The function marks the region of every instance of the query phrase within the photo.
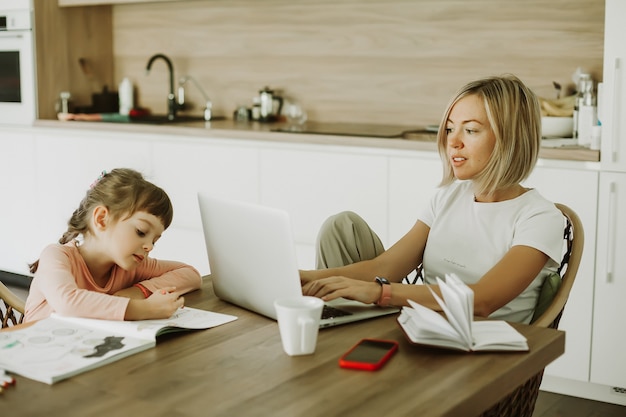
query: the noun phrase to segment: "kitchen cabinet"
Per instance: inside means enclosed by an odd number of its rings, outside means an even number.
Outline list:
[[[590,382],[607,385],[623,393],[626,388],[626,358],[623,353],[623,347],[626,342],[626,326],[622,318],[626,315],[623,299],[626,292],[626,236],[626,128],[626,45],[623,40],[626,36],[626,27],[623,22],[626,11],[626,2],[619,0],[606,0],[604,75],[604,102],[600,116],[603,126],[601,150],[601,168],[598,204],[595,285],[595,295],[593,317],[593,339],[590,378]],[[621,396],[626,403],[626,396]]]
[[[602,172],[600,176],[600,184],[598,216],[598,236],[596,254],[597,261],[596,272],[593,332],[593,341],[591,375],[592,382],[626,389],[626,357],[623,352],[626,341],[626,325],[623,318],[626,317],[626,305],[623,300],[626,290],[626,219],[626,173],[618,173]]]
[[[198,191],[207,192],[220,197],[258,203],[259,175],[259,162],[258,151],[253,147],[248,147],[226,141],[214,141],[210,144],[188,139],[184,137],[174,136],[153,144],[153,157],[154,175],[152,180],[167,192],[174,207],[174,218],[172,224],[164,234],[155,247],[152,256],[159,258],[180,260],[194,266],[204,275],[210,273],[197,199]]]
[[[347,210],[357,212],[377,232],[384,242],[387,238],[387,219],[388,213],[386,200],[388,179],[387,157],[367,150],[356,151],[349,148],[334,147],[331,153],[327,146],[307,145],[298,146],[264,147],[261,152],[260,183],[260,203],[289,211],[293,225],[299,260],[302,268],[314,268],[315,239],[321,225],[328,216]]]
[[[624,18],[626,14],[626,3],[622,0],[607,0],[605,6],[605,36],[604,41],[603,100],[599,117],[602,124],[601,161],[603,170],[626,172],[626,44],[624,40],[626,36],[626,26],[624,26]]]
[[[409,231],[415,223],[419,215],[429,202],[431,196],[435,193],[442,176],[442,166],[438,152],[415,152],[408,155],[389,157],[389,183],[388,187],[389,235],[386,244],[387,248],[395,243]]]
[[[33,237],[37,235],[36,219],[47,211],[47,205],[37,207],[35,203],[36,187],[36,174],[38,170],[34,162],[35,146],[34,135],[28,130],[12,129],[0,134],[0,196],[2,202],[0,206],[0,270],[21,274],[28,275],[28,264],[36,260],[39,253],[31,244]]]

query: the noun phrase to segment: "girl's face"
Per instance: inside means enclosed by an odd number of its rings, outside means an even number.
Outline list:
[[[455,177],[461,180],[472,179],[482,171],[486,166],[495,146],[496,138],[488,120],[482,98],[476,95],[468,95],[459,100],[452,108],[446,123],[447,145],[447,154],[454,173]]]
[[[154,245],[164,231],[164,226],[159,218],[151,214],[144,211],[139,211],[127,218],[123,218],[114,223],[109,231],[109,240],[113,261],[120,267],[125,270],[131,270],[141,263],[144,259],[154,247]]]

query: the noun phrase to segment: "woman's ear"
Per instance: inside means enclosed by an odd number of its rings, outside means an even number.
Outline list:
[[[109,213],[108,209],[104,206],[101,205],[94,208],[92,216],[94,230],[101,230],[99,231],[105,230],[110,220]]]

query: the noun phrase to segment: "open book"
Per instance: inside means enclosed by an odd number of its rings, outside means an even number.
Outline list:
[[[443,311],[443,315],[419,304],[409,300],[410,307],[404,307],[397,320],[410,342],[417,344],[428,345],[467,351],[528,351],[527,339],[505,321],[486,320],[478,321],[473,321],[474,303],[474,295],[472,290],[455,275],[447,275],[445,282],[437,277],[438,284],[441,290],[443,300],[430,288],[431,292]]]
[[[32,325],[13,330],[0,332],[0,369],[4,369],[34,380],[51,384],[78,374],[107,364],[155,346],[157,337],[163,334],[178,331],[186,331],[212,328],[238,319],[237,317],[188,307],[180,308],[170,319],[130,321],[113,321],[59,316],[55,314],[48,318],[36,322]]]

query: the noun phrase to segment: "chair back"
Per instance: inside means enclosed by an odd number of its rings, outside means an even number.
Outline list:
[[[564,231],[564,236],[566,247],[565,253],[558,271],[561,278],[561,282],[551,302],[544,312],[537,317],[533,318],[532,324],[536,326],[543,327],[557,328],[578,271],[582,255],[584,244],[584,230],[580,219],[576,213],[570,208],[564,204],[556,203],[556,207],[562,212],[566,220],[566,225]]]
[[[582,255],[584,243],[584,230],[579,217],[572,209],[565,205],[556,203],[556,207],[562,212],[566,220],[564,235],[566,246],[565,253],[558,271],[561,279],[555,294],[546,309],[533,319],[532,325],[542,327],[557,328],[576,276]],[[539,392],[544,370],[529,378],[524,384],[519,386],[510,394],[481,415],[481,417],[532,417]]]
[[[0,314],[1,328],[9,327],[10,324],[15,325],[23,322],[25,307],[25,302],[11,291],[0,281]]]

